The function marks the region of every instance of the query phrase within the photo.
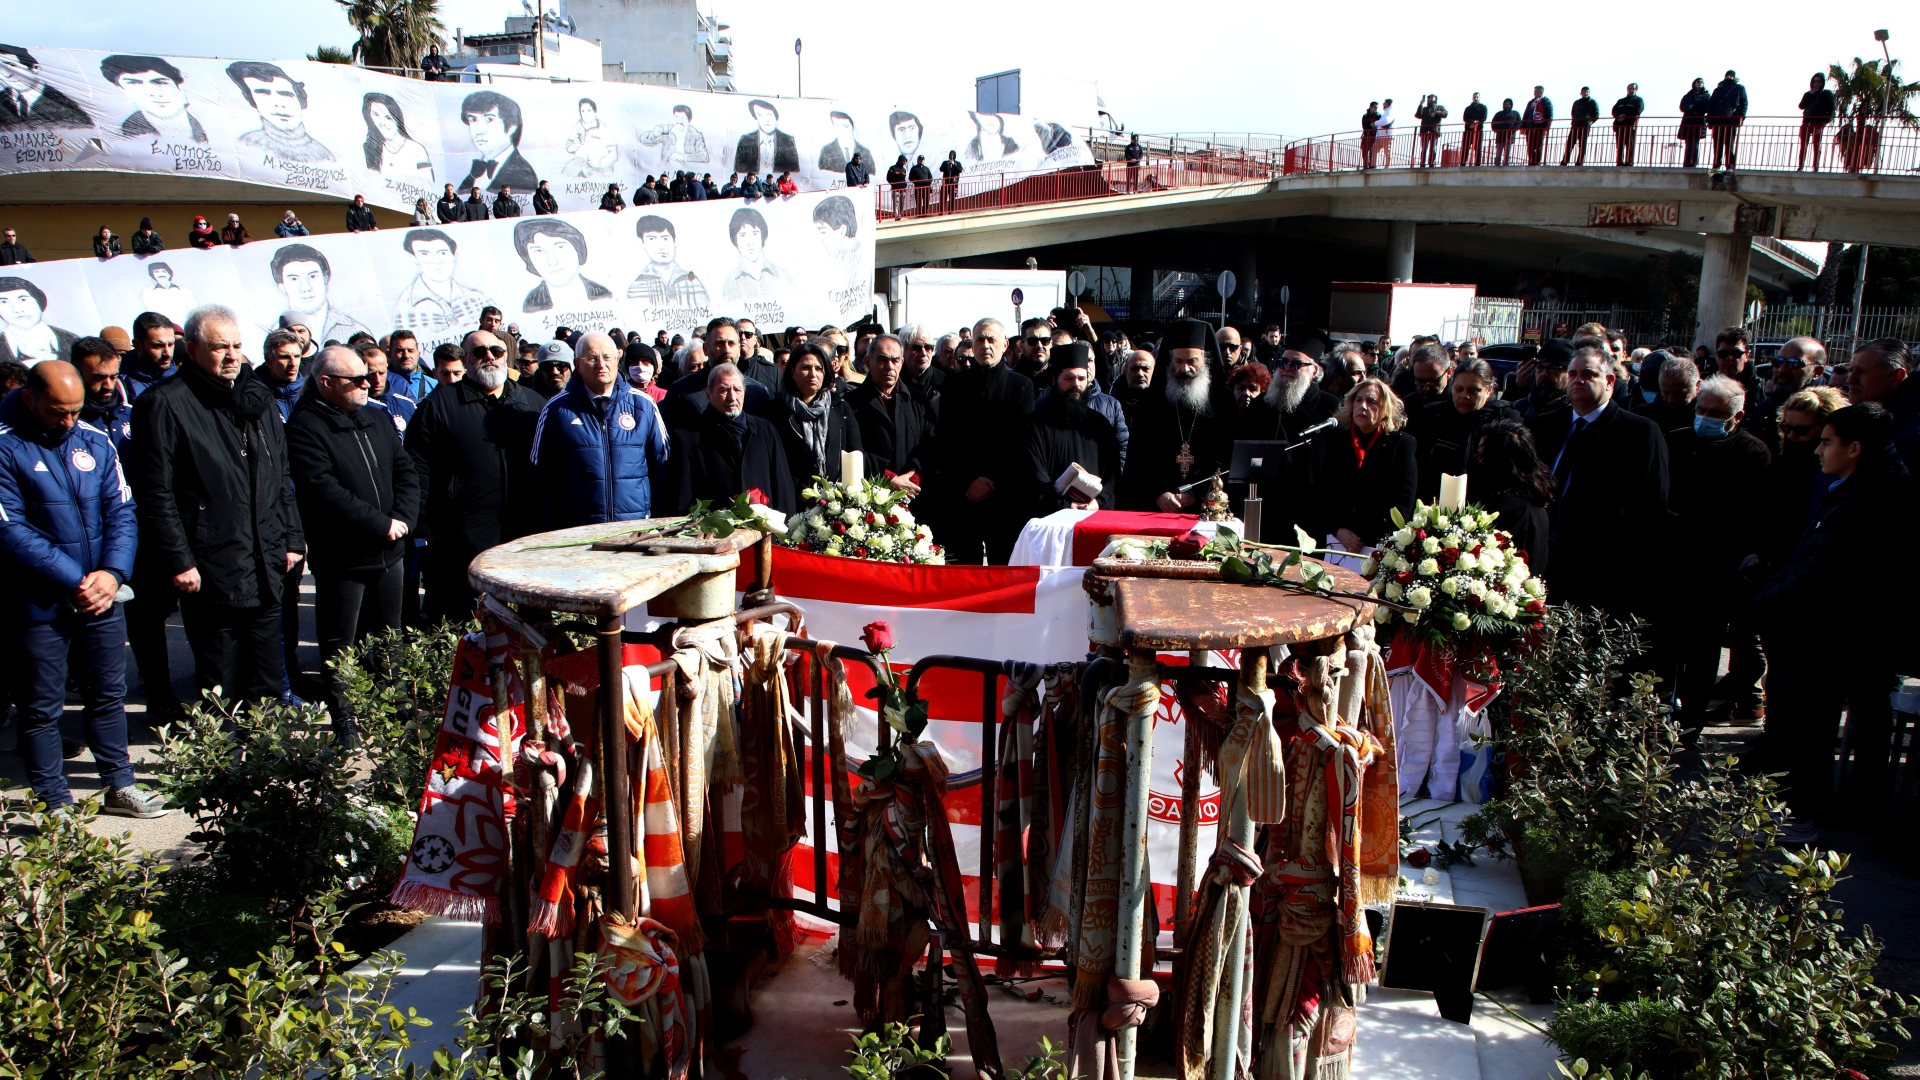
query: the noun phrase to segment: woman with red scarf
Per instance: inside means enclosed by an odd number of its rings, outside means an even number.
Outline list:
[[[1381,379],[1371,377],[1358,382],[1346,395],[1337,416],[1340,425],[1321,433],[1323,470],[1315,489],[1321,494],[1316,536],[1333,535],[1343,547],[1355,551],[1374,543],[1393,528],[1389,511],[1398,508],[1404,516],[1413,513],[1418,473],[1415,439],[1402,430],[1407,419],[1401,401]]]

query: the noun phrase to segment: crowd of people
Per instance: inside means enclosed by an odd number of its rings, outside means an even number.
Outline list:
[[[862,323],[763,335],[750,320],[718,317],[690,337],[561,329],[550,342],[524,340],[489,306],[464,338],[424,353],[411,331],[324,342],[291,310],[255,350],[232,311],[209,304],[177,326],[155,312],[73,343],[70,357],[12,374],[23,385],[0,401],[0,551],[19,675],[10,686],[34,791],[55,806],[67,800],[58,727],[70,663],[82,673],[87,733],[116,813],[159,812],[126,768],[123,642],[129,642],[153,718],[175,714],[164,624],[179,610],[200,685],[243,699],[321,696],[346,739],[355,729],[337,684],[307,684],[296,661],[298,582],[313,574],[319,651],[329,659],[374,628],[468,618],[474,603],[465,568],[478,552],[533,531],[669,514],[756,488],[790,514],[813,477],[837,475],[840,450],[862,450],[869,474],[908,492],[950,563],[1005,563],[1025,523],[1065,507],[1194,513],[1216,475],[1258,481],[1267,523],[1295,524],[1357,553],[1459,473],[1561,601],[1646,617],[1683,722],[1765,720],[1802,825],[1834,800],[1825,778],[1840,709],[1851,710],[1858,791],[1876,790],[1890,753],[1887,697],[1905,638],[1848,608],[1860,641],[1842,654],[1821,646],[1862,556],[1903,541],[1915,504],[1909,470],[1920,456],[1920,382],[1900,341],[1870,341],[1839,364],[1811,337],[1788,341],[1762,380],[1743,329],[1723,330],[1707,353],[1637,348],[1596,323],[1540,345],[1502,375],[1469,343],[1336,342],[1314,328],[1244,330],[1188,320],[1125,332],[1067,308],[1011,327],[991,318],[952,331]],[[1259,475],[1232,477],[1236,443],[1265,444]]]
[[[1555,121],[1555,107],[1544,86],[1536,85],[1516,109],[1514,98],[1505,98],[1493,113],[1478,91],[1460,113],[1460,138],[1445,149],[1455,159],[1444,163],[1468,166],[1515,164],[1515,142],[1523,144],[1527,166],[1552,164],[1547,154],[1548,135]],[[1676,106],[1681,120],[1677,134],[1684,147],[1684,168],[1701,166],[1701,142],[1709,142],[1712,171],[1733,171],[1737,167],[1739,132],[1749,113],[1749,97],[1736,72],[1729,69],[1711,90],[1703,78],[1696,78]],[[1825,73],[1814,73],[1796,107],[1801,116],[1797,169],[1820,168],[1829,129],[1842,120],[1833,137],[1841,167],[1851,170],[1863,169],[1877,149],[1878,133],[1864,126],[1876,103],[1863,100],[1855,105],[1856,116],[1845,116]],[[1637,83],[1630,83],[1608,111],[1614,146],[1613,165],[1634,166],[1641,141],[1639,126],[1648,106]],[[1590,133],[1601,117],[1601,102],[1583,85],[1569,108],[1560,166],[1585,166]],[[1362,168],[1377,168],[1382,154],[1390,154],[1396,121],[1393,98],[1371,101],[1359,121]],[[1418,131],[1411,163],[1418,168],[1443,164],[1441,126],[1451,113],[1435,94],[1426,94],[1412,113]]]

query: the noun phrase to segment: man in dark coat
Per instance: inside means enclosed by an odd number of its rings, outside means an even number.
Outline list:
[[[1034,516],[1044,516],[1060,509],[1111,509],[1116,505],[1117,479],[1122,473],[1120,437],[1113,421],[1087,404],[1094,392],[1090,351],[1081,343],[1054,349],[1054,378],[1050,391],[1031,414],[1025,448],[1029,464],[1028,481]],[[1100,479],[1099,493],[1090,496],[1073,488],[1060,492],[1056,483],[1074,464]]]
[[[466,220],[464,206],[451,183],[444,185],[443,195],[436,203],[436,212],[439,222],[443,224],[461,223]]]
[[[1685,144],[1684,167],[1689,168],[1697,167],[1699,163],[1699,143],[1705,132],[1707,117],[1712,95],[1705,87],[1704,79],[1696,78],[1678,105],[1682,118],[1679,130],[1679,137]]]
[[[1520,414],[1494,393],[1492,371],[1485,361],[1473,359],[1462,361],[1449,382],[1446,398],[1424,405],[1410,415],[1408,430],[1414,437],[1418,446],[1420,498],[1430,500],[1438,496],[1442,474],[1466,475],[1471,470],[1474,435],[1483,427],[1502,420],[1521,420]]]
[[[1002,362],[1008,336],[1000,321],[986,318],[973,327],[974,367],[958,373],[946,383],[936,432],[940,498],[936,538],[948,551],[949,562],[1006,564],[1030,509],[1026,489],[1028,466],[1023,439],[1033,404],[1033,382]]]
[[[1748,608],[1765,640],[1769,668],[1766,765],[1788,772],[1784,795],[1796,821],[1783,839],[1792,843],[1816,842],[1812,821],[1831,798],[1833,756],[1842,706],[1849,710],[1856,763],[1850,785],[1862,796],[1859,809],[1871,811],[1874,796],[1884,796],[1890,740],[1889,696],[1897,670],[1911,670],[1912,636],[1911,613],[1902,605],[1861,586],[1872,553],[1902,550],[1910,541],[1920,492],[1893,450],[1893,421],[1876,403],[1841,408],[1828,417],[1817,448],[1828,489],[1816,516],[1785,565],[1763,584]],[[1834,626],[1846,627],[1846,648],[1831,648]]]
[[[1575,348],[1567,339],[1555,338],[1544,342],[1534,362],[1532,384],[1528,394],[1513,406],[1522,419],[1529,421],[1567,406],[1567,370]]]
[[[1287,335],[1274,362],[1273,377],[1263,396],[1243,414],[1236,435],[1241,439],[1276,441],[1293,448],[1284,452],[1277,467],[1261,483],[1260,493],[1269,511],[1268,519],[1281,525],[1307,521],[1316,513],[1315,489],[1323,469],[1324,446],[1310,436],[1336,415],[1342,403],[1338,397],[1320,388],[1322,363],[1332,344],[1325,333],[1313,328],[1296,328]]]
[[[521,208],[519,203],[512,194],[510,186],[503,186],[496,196],[491,205],[491,211],[494,218],[499,219],[517,217],[521,215]]]
[[[1570,112],[1570,128],[1563,154],[1562,167],[1566,166],[1571,158],[1574,165],[1583,166],[1586,148],[1592,125],[1598,118],[1598,102],[1591,97],[1590,87],[1583,86],[1578,97],[1574,100]]]
[[[534,427],[545,400],[528,387],[507,378],[507,349],[498,336],[486,331],[473,331],[462,342],[468,371],[458,383],[443,383],[420,404],[405,439],[425,498],[421,531],[428,540],[426,598],[422,613],[428,620],[447,619],[462,624],[471,614],[474,596],[467,580],[467,566],[478,553],[535,529],[535,483],[530,454]]]
[[[1212,327],[1193,319],[1175,322],[1162,340],[1157,365],[1165,374],[1156,378],[1161,387],[1143,390],[1129,415],[1129,467],[1123,472],[1119,508],[1146,511],[1183,512],[1197,505],[1206,492],[1198,488],[1182,492],[1180,488],[1227,468],[1231,454],[1230,410],[1222,375],[1217,381],[1210,351],[1217,345]]]
[[[227,308],[207,304],[188,315],[186,330],[188,361],[178,376],[157,382],[135,400],[129,470],[141,536],[139,560],[157,569],[140,577],[167,581],[180,595],[183,621],[202,690],[221,685],[233,700],[279,698],[283,681],[281,620],[285,575],[303,559],[306,545],[293,497],[283,428],[275,412],[273,395],[245,359],[238,316]]]
[[[351,233],[370,231],[376,231],[378,227],[372,208],[366,205],[364,195],[356,194],[353,202],[346,211],[346,230]]]
[[[688,426],[672,429],[669,440],[670,454],[666,469],[669,491],[655,491],[654,501],[658,508],[669,513],[682,513],[696,500],[728,504],[740,493],[758,488],[775,510],[791,514],[798,510],[798,497],[781,438],[770,422],[745,412],[747,379],[733,363],[723,363],[709,368],[708,407]]]
[[[1545,96],[1543,86],[1534,86],[1533,95],[1522,107],[1521,127],[1526,140],[1529,166],[1541,165],[1546,139],[1553,120],[1553,108],[1551,100]]]
[[[1735,171],[1736,163],[1738,131],[1748,112],[1748,97],[1745,87],[1739,83],[1734,70],[1728,70],[1723,79],[1711,93],[1706,111],[1713,142],[1713,170]]]
[[[1636,82],[1627,86],[1625,95],[1613,104],[1611,111],[1616,149],[1616,166],[1633,166],[1635,156],[1637,125],[1645,109],[1645,100],[1638,93],[1638,86]]]
[[[1771,510],[1766,500],[1770,455],[1764,444],[1739,426],[1748,407],[1744,387],[1725,375],[1707,379],[1699,388],[1692,425],[1667,432],[1673,551],[1685,560],[1686,572],[1663,592],[1670,602],[1654,616],[1682,706],[1681,722],[1692,729],[1707,722],[1709,699],[1727,699],[1744,715],[1754,715],[1760,705],[1758,663],[1758,651],[1738,647],[1736,630],[1749,593],[1739,573],[1754,536],[1765,530]],[[1732,644],[1734,663],[1721,693],[1714,692],[1721,648]]]
[[[297,501],[309,527],[310,565],[316,581],[315,624],[323,665],[350,647],[364,634],[401,625],[404,553],[419,515],[420,494],[414,465],[386,411],[368,406],[370,373],[360,355],[341,345],[323,349],[313,376],[314,391],[303,396],[287,423],[286,432]],[[350,745],[356,734],[355,719],[348,714],[342,684],[328,671],[324,692],[336,729]]]
[[[884,334],[871,343],[867,358],[867,380],[847,394],[845,401],[860,431],[866,473],[873,478],[892,472],[894,486],[917,493],[926,481],[926,464],[937,414],[934,405],[919,391],[903,381],[904,353],[900,339]]]
[[[491,214],[489,204],[484,198],[479,185],[475,185],[470,188],[469,198],[461,204],[462,220],[470,222],[490,220]]]
[[[1647,550],[1663,531],[1668,498],[1667,444],[1656,426],[1645,418],[1628,412],[1613,400],[1616,376],[1611,359],[1599,348],[1579,348],[1569,366],[1569,407],[1544,416],[1530,425],[1542,460],[1553,465],[1556,491],[1549,542],[1555,569],[1548,585],[1552,601],[1607,608],[1619,615],[1644,611],[1641,582],[1620,570],[1622,553]]]

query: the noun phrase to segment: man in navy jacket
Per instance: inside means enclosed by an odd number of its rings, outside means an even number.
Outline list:
[[[69,655],[78,659],[88,741],[107,792],[104,811],[125,816],[156,817],[167,812],[161,797],[136,790],[128,750],[125,712],[125,626],[117,595],[132,574],[137,535],[132,500],[110,435],[80,420],[86,389],[74,366],[54,359],[34,366],[24,387],[0,399],[0,571],[14,582],[0,616],[13,636],[12,688],[20,713],[20,745],[35,798],[56,809],[73,802],[65,777],[59,725],[65,706]]]
[[[667,459],[669,445],[666,429],[653,401],[617,374],[621,352],[608,334],[595,332],[581,338],[573,376],[567,388],[546,401],[538,420],[531,455],[539,480],[544,527],[551,529],[610,521],[635,520],[651,516],[651,476]]]

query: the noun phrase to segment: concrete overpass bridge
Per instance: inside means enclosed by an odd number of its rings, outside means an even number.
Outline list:
[[[1445,229],[1450,247],[1518,258],[1568,259],[1625,276],[1650,252],[1687,251],[1702,257],[1699,325],[1712,328],[1740,322],[1749,281],[1780,292],[1812,279],[1819,264],[1780,240],[1832,241],[1920,246],[1920,138],[1904,128],[1890,134],[1873,160],[1825,153],[1820,172],[1795,168],[1799,121],[1751,121],[1741,132],[1741,147],[1750,151],[1736,173],[1710,173],[1666,152],[1678,144],[1679,124],[1643,121],[1635,135],[1646,144],[1633,165],[1616,165],[1610,129],[1592,132],[1587,166],[1552,164],[1571,131],[1562,123],[1546,133],[1542,166],[1468,166],[1457,164],[1472,135],[1455,124],[1436,139],[1438,167],[1414,168],[1417,136],[1410,132],[1374,147],[1376,167],[1365,168],[1358,132],[1257,149],[1197,147],[1172,138],[1138,170],[1110,160],[1094,171],[1028,177],[992,192],[959,192],[949,208],[937,197],[895,205],[895,192],[877,187],[879,266],[894,267],[1177,228],[1232,229],[1289,220],[1331,233],[1359,222],[1384,223],[1390,277],[1411,281],[1421,226]]]

